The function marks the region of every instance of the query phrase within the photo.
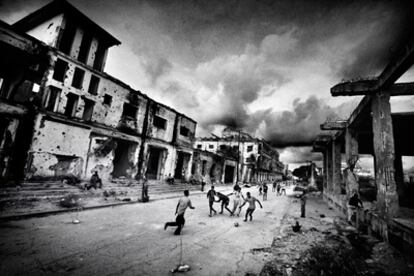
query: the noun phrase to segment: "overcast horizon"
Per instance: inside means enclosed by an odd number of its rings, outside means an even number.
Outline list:
[[[322,156],[311,152],[311,143],[320,132],[319,125],[327,119],[347,119],[362,97],[330,97],[330,88],[345,79],[375,76],[381,72],[394,52],[398,42],[413,25],[412,7],[408,1],[208,1],[138,1],[130,0],[108,1],[100,0],[91,1],[69,0],[74,6],[121,41],[122,45],[110,48],[105,71],[136,89],[198,121],[197,136],[207,136],[227,126],[237,127],[268,141],[281,152],[281,162],[302,164],[308,160],[321,160]],[[22,1],[0,1],[0,19],[11,24],[50,2],[44,0]],[[414,110],[414,97],[393,97],[391,110],[398,112]],[[409,70],[399,81],[409,81],[414,79],[414,70]]]

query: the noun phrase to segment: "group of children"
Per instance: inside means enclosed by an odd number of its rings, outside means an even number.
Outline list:
[[[272,184],[272,191],[275,192],[276,190],[276,195],[279,196],[283,194],[284,195],[286,195],[286,191],[285,187],[280,184],[280,182],[277,182],[275,180]],[[267,200],[268,186],[266,182],[262,182],[264,183],[259,183],[258,187],[259,191],[259,195],[262,195],[263,197],[263,201]]]
[[[235,215],[239,216],[242,208],[244,205],[248,204],[245,215],[245,223],[249,218],[252,222],[254,212],[256,208],[256,202],[259,204],[260,208],[263,208],[261,202],[256,198],[252,196],[250,192],[246,192],[246,197],[244,197],[241,191],[241,187],[237,184],[233,187],[233,192],[226,195],[222,193],[215,191],[214,186],[211,186],[211,189],[207,192],[207,196],[209,204],[209,216],[212,217],[213,213],[217,215],[217,212],[213,206],[215,202],[221,202],[221,209],[220,214],[222,214],[225,208],[230,214],[231,217]],[[174,233],[176,235],[180,235],[181,230],[185,224],[184,213],[187,208],[194,209],[191,202],[189,198],[189,191],[185,189],[184,196],[179,201],[176,208],[176,220],[174,221],[165,223],[164,230],[171,226],[177,227]],[[259,194],[263,195],[263,200],[267,200],[267,195],[268,187],[266,183],[259,185]],[[230,200],[229,196],[233,195],[233,207],[231,211],[229,208]],[[277,195],[279,195],[279,188]]]
[[[261,202],[250,194],[250,192],[246,192],[246,197],[244,197],[241,191],[241,188],[237,183],[234,187],[233,192],[226,195],[222,193],[215,191],[214,186],[211,186],[211,189],[208,191],[207,196],[209,202],[209,206],[210,218],[213,214],[217,214],[217,211],[213,208],[214,202],[221,202],[221,209],[220,214],[222,214],[224,208],[230,213],[230,217],[235,215],[239,216],[242,208],[247,202],[249,205],[246,211],[245,218],[246,222],[249,216],[251,222],[252,219],[252,215],[255,210],[257,201],[262,209],[263,208]],[[234,195],[233,206],[232,210],[229,209],[230,200],[229,196]]]

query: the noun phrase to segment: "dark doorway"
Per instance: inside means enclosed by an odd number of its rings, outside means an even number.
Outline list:
[[[235,168],[236,167],[232,166],[227,165],[225,168],[225,173],[224,182],[227,183],[233,183],[234,176],[234,172]]]
[[[188,163],[190,155],[190,154],[178,151],[177,154],[177,160],[174,174],[174,178],[177,179],[182,179],[184,178]]]
[[[112,174],[112,178],[127,177],[128,175],[127,171],[130,167],[129,160],[129,152],[131,144],[131,143],[126,141],[120,140],[116,141],[117,145],[115,151],[114,159],[113,162],[114,168]]]
[[[159,177],[161,165],[161,161],[162,153],[163,149],[149,146],[151,147],[148,148],[149,154],[148,163],[147,167],[147,171],[146,175],[147,179],[158,179]]]

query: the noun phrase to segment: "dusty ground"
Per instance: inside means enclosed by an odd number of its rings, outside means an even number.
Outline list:
[[[72,224],[74,213],[31,219],[0,224],[0,275],[54,275],[58,274],[69,275],[169,275],[172,268],[179,262],[180,246],[180,237],[173,236],[173,229],[163,230],[164,222],[174,219],[174,211],[178,199],[166,199],[143,204],[126,205],[119,207],[85,211],[80,213],[81,224]],[[191,196],[196,209],[187,211],[186,218],[187,223],[182,233],[183,251],[183,262],[190,265],[191,269],[186,275],[243,275],[247,273],[258,274],[269,256],[267,252],[260,252],[260,248],[269,247],[280,226],[280,222],[290,205],[288,197],[277,197],[273,194],[269,194],[269,200],[263,203],[265,209],[259,209],[255,212],[254,221],[245,223],[241,218],[219,215],[209,218],[207,200],[204,194]],[[257,188],[251,188],[253,195],[257,194]],[[233,222],[239,222],[241,227],[235,227]]]
[[[226,214],[208,218],[208,205],[204,194],[190,196],[196,209],[186,211],[186,225],[181,235],[183,246],[182,259],[184,264],[190,265],[191,269],[185,275],[339,275],[325,268],[332,267],[333,263],[344,260],[359,269],[360,275],[410,275],[414,268],[403,259],[398,253],[384,243],[366,236],[355,243],[359,246],[358,255],[355,254],[349,235],[353,233],[353,228],[345,224],[342,217],[328,206],[318,197],[310,197],[307,206],[307,218],[299,218],[300,210],[299,201],[294,198],[290,189],[287,196],[277,197],[269,191],[269,200],[263,203],[265,209],[259,209],[255,212],[254,221],[245,223],[242,218],[230,217]],[[71,224],[76,215],[72,213],[5,223],[0,223],[0,275],[171,275],[170,270],[178,264],[180,256],[180,237],[173,236],[174,229],[163,230],[164,222],[174,219],[174,210],[177,202],[177,198],[154,201],[146,204],[134,204],[111,208],[106,208],[81,212],[79,216],[81,224]],[[319,259],[309,252],[319,246],[327,246],[333,248],[333,253],[328,251]],[[302,226],[300,233],[294,233],[291,227],[297,219]],[[251,193],[257,196],[258,192],[256,188],[250,188]],[[345,256],[338,253],[343,248],[347,249]],[[323,266],[324,274],[314,269]],[[239,227],[234,226],[235,221],[239,223]],[[344,275],[356,275],[350,273]]]
[[[356,229],[346,223],[344,217],[327,206],[320,196],[315,195],[309,197],[307,204],[307,213],[306,218],[300,218],[299,200],[292,198],[291,207],[282,220],[278,235],[274,239],[271,247],[263,249],[270,254],[272,259],[266,263],[260,274],[261,276],[276,275],[301,275],[305,276],[318,275],[399,275],[403,276],[414,275],[414,266],[396,251],[384,242],[363,234],[356,235]],[[297,221],[302,225],[300,233],[294,233],[291,226]]]

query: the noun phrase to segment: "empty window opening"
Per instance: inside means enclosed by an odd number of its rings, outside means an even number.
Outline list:
[[[158,116],[154,116],[153,123],[154,126],[160,129],[166,129],[167,121],[167,120],[163,118]]]
[[[220,145],[220,150],[225,150],[226,149],[226,145]]]
[[[110,106],[111,106],[112,100],[112,96],[107,94],[105,94],[104,97],[103,104]]]
[[[100,78],[94,75],[92,75],[91,78],[89,86],[88,91],[90,94],[96,95],[98,91],[99,84]]]
[[[181,128],[180,126],[180,135],[187,137],[189,136],[189,134],[190,130],[186,127],[182,126]]]
[[[63,31],[63,33],[61,39],[59,43],[59,50],[66,54],[70,54],[74,38],[76,31],[76,27],[70,22],[72,21],[66,21],[66,25]]]
[[[82,87],[83,82],[84,78],[85,71],[79,68],[75,68],[74,76],[73,77],[72,86],[75,88],[81,89]]]
[[[68,67],[68,63],[67,62],[60,59],[57,59],[57,60],[55,64],[53,78],[54,79],[58,81],[63,82],[65,77],[66,72]]]
[[[45,99],[44,108],[49,111],[55,112],[57,108],[57,103],[61,93],[61,89],[51,86],[49,88]]]
[[[253,151],[253,147],[254,146],[250,145],[248,146],[247,147],[247,152],[249,152]]]
[[[200,143],[198,146],[197,144],[197,149],[201,149],[202,147],[202,145]]]
[[[211,144],[207,147],[210,149],[213,149],[214,147],[215,146]]]
[[[82,118],[83,120],[90,121],[92,119],[93,111],[95,103],[94,101],[88,99],[84,99],[84,110]]]
[[[124,103],[123,107],[122,116],[124,118],[130,118],[135,119],[137,115],[138,109],[137,107],[128,103]]]
[[[106,51],[106,47],[100,42],[99,42],[97,50],[95,54],[95,57],[93,67],[95,69],[102,71],[103,67],[104,59]]]
[[[79,61],[85,63],[87,61],[91,45],[92,40],[92,36],[86,33],[84,33],[80,47],[78,58]]]
[[[69,117],[71,117],[75,116],[76,111],[79,99],[79,96],[75,94],[71,93],[70,93],[65,97],[67,97],[67,101],[66,105],[65,112],[64,114]]]

